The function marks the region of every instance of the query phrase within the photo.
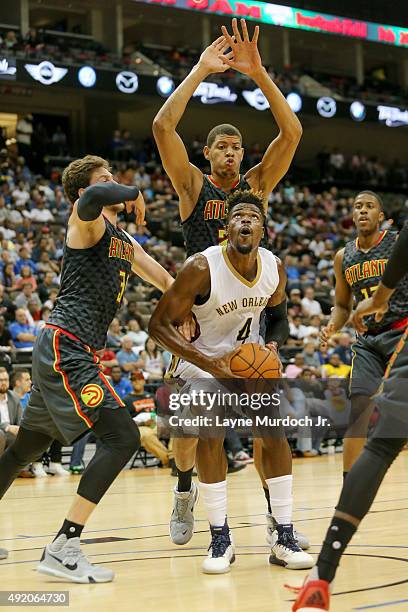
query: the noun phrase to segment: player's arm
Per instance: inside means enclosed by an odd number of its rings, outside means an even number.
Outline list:
[[[350,287],[346,281],[342,269],[343,265],[344,249],[342,249],[336,253],[334,261],[335,287],[335,304],[333,308],[327,325],[321,329],[320,338],[322,345],[326,345],[331,336],[342,328],[348,320],[352,311],[353,297]]]
[[[230,67],[250,77],[262,91],[269,103],[271,112],[279,128],[279,134],[268,147],[260,163],[253,168],[245,176],[252,188],[262,190],[267,196],[287,172],[302,135],[302,126],[296,115],[291,109],[285,98],[268,74],[263,65],[257,46],[259,29],[257,25],[252,39],[250,41],[245,20],[241,19],[242,35],[238,29],[237,20],[232,20],[233,37],[229,35],[227,30],[223,25],[222,30],[231,47],[233,56],[230,60],[227,55],[223,61]]]
[[[381,321],[384,315],[388,310],[388,303],[398,283],[408,272],[408,222],[406,222],[395,244],[390,258],[388,262],[382,279],[378,287],[373,296],[359,303],[352,317],[352,322],[354,326],[359,333],[364,333],[367,329],[363,321],[363,317],[375,313],[375,319],[377,322]]]
[[[180,198],[180,211],[182,220],[187,218],[192,212],[202,186],[203,174],[197,167],[190,163],[185,146],[176,129],[186,109],[187,104],[202,81],[212,73],[225,71],[227,68],[217,56],[225,50],[225,41],[223,36],[214,41],[203,53],[198,63],[166,101],[155,117],[153,123],[153,133],[161,158],[163,166]]]
[[[286,294],[287,276],[282,262],[276,257],[278,263],[279,283],[276,290],[269,300],[265,310],[266,321],[265,342],[268,345],[278,349],[285,343],[289,335],[289,325],[287,315],[287,303]]]
[[[159,344],[173,354],[186,360],[218,378],[227,378],[231,377],[228,358],[226,357],[215,360],[205,355],[186,340],[177,329],[190,313],[197,297],[206,297],[211,289],[211,283],[208,262],[202,254],[196,254],[187,260],[178,274],[176,279],[172,285],[161,298],[149,322],[149,335]]]
[[[174,279],[154,258],[147,254],[138,242],[129,236],[131,239],[133,246],[134,256],[132,264],[132,272],[133,272],[145,281],[159,289],[160,291],[164,292],[173,284]]]
[[[93,245],[100,240],[105,231],[105,222],[102,215],[103,208],[127,202],[126,207],[129,211],[135,209],[141,205],[143,197],[140,193],[138,188],[134,186],[125,186],[112,181],[99,182],[89,186],[84,190],[75,204],[69,221],[67,239],[68,246],[75,248],[86,248]]]

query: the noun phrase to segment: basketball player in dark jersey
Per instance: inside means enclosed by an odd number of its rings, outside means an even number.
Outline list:
[[[404,315],[408,312],[408,222],[391,250],[384,254],[387,260],[383,276],[372,296],[360,301],[351,319],[359,335],[358,342],[372,352],[372,360],[367,370],[371,376],[378,370],[378,355],[387,355],[386,367],[376,401],[380,411],[380,419],[373,434],[344,481],[342,492],[315,567],[301,590],[293,607],[293,612],[305,612],[311,610],[326,612],[330,610],[330,594],[337,569],[344,551],[363,519],[369,511],[379,488],[390,466],[408,441],[408,413],[407,408],[408,386],[408,320],[404,325],[392,327],[405,299]],[[376,328],[375,336],[369,332]],[[364,268],[368,271],[372,264]]]
[[[32,359],[33,387],[16,440],[0,458],[0,498],[4,495],[22,468],[42,454],[55,438],[66,445],[91,429],[101,442],[82,476],[75,500],[54,541],[45,548],[38,570],[43,573],[80,583],[112,581],[114,575],[111,570],[91,564],[81,552],[79,539],[85,523],[118,474],[138,448],[140,437],[137,427],[98,364],[96,350],[104,348],[108,328],[122,301],[129,275],[134,272],[164,292],[173,282],[171,276],[126,233],[117,226],[117,213],[126,207],[128,211],[134,210],[140,223],[144,217],[144,201],[137,188],[120,185],[114,181],[107,162],[100,157],[88,156],[71,163],[63,173],[63,185],[68,198],[74,204],[68,223],[59,295],[47,325],[41,331],[34,346]]]
[[[378,195],[370,191],[363,191],[357,195],[353,207],[353,220],[357,230],[357,239],[351,241],[335,255],[334,266],[336,284],[335,303],[327,327],[322,329],[321,338],[325,345],[329,338],[343,327],[349,318],[352,310],[353,300],[357,303],[372,295],[379,283],[396,240],[397,233],[389,230],[379,231],[384,218],[381,201]],[[389,357],[393,352],[394,340],[406,326],[408,322],[406,306],[406,300],[408,293],[408,279],[404,279],[398,286],[392,297],[389,309],[380,323],[371,316],[367,321],[367,333],[359,336],[353,347],[353,358],[350,385],[350,393],[352,405],[351,426],[344,439],[343,469],[345,476],[359,455],[364,445],[373,403],[370,399],[379,387],[386,368]]]
[[[263,192],[266,205],[269,194],[287,172],[302,135],[302,127],[286,100],[263,66],[257,46],[259,27],[255,27],[254,35],[250,40],[245,20],[241,20],[242,34],[238,28],[237,19],[232,20],[233,37],[222,26],[222,36],[212,43],[202,54],[198,63],[165,103],[156,116],[153,123],[153,132],[161,157],[163,165],[179,197],[179,209],[188,257],[224,240],[224,222],[227,212],[225,202],[227,196],[236,190],[252,189]],[[229,67],[252,78],[268,100],[272,114],[279,128],[279,133],[268,147],[260,163],[248,171],[245,176],[240,176],[240,167],[243,157],[242,136],[237,128],[229,124],[224,124],[214,127],[208,134],[204,155],[211,165],[211,175],[205,175],[189,161],[185,145],[176,130],[190,99],[201,82],[211,74],[225,72]],[[171,534],[173,542],[183,545],[191,539],[194,524],[192,512],[198,492],[191,478],[195,457],[195,442],[185,438],[175,440],[174,450],[179,482],[175,489],[175,507],[173,512]],[[277,444],[276,455],[276,477],[291,474],[291,454],[288,443],[283,450],[281,444]],[[271,512],[268,488],[262,475],[261,444],[255,440],[255,464],[263,482],[264,491],[268,504],[268,539],[270,541],[275,525]],[[210,460],[210,449],[201,440],[197,449],[197,462],[209,465]],[[298,541],[304,549],[308,547],[308,540],[302,538]],[[178,513],[178,501],[182,503]]]

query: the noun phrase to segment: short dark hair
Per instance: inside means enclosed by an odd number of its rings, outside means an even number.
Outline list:
[[[12,386],[14,389],[14,385],[15,387],[17,381],[21,379],[24,374],[30,374],[30,371],[27,369],[16,370],[12,375]]]
[[[242,145],[242,136],[239,130],[234,126],[230,124],[221,124],[214,127],[209,133],[207,137],[207,147],[210,148],[214,143],[218,135],[236,136],[239,137]]]
[[[250,189],[245,190],[238,190],[229,195],[226,201],[227,209],[228,211],[227,216],[227,220],[229,220],[232,211],[235,206],[242,203],[255,205],[259,210],[263,218],[265,219],[264,198],[263,192]]]
[[[73,203],[77,200],[79,195],[78,193],[79,189],[88,187],[92,173],[97,169],[102,168],[110,170],[109,163],[104,159],[98,156],[92,155],[88,155],[70,163],[63,173],[62,178],[62,185],[67,196],[71,203]]]
[[[362,190],[364,191],[360,191],[356,196],[355,199],[359,196],[365,194],[371,195],[372,196],[378,201],[381,211],[385,211],[384,210],[383,202],[380,196],[376,193],[370,190]]]

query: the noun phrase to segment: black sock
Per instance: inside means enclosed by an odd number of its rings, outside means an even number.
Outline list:
[[[342,555],[347,546],[357,529],[352,523],[340,518],[334,517],[328,530],[318,559],[317,564],[319,579],[325,580],[329,582],[333,581],[338,566]]]
[[[264,487],[264,489],[263,487],[265,497],[267,502],[268,512],[268,513],[272,514],[272,511],[270,501],[270,496],[269,489]]]
[[[347,476],[348,472],[347,471],[343,471],[343,482]]]
[[[54,542],[61,534],[65,534],[67,537],[67,539],[75,538],[76,537],[80,537],[84,526],[70,521],[65,519],[63,524],[60,530],[54,539]]]
[[[193,467],[189,470],[183,472],[177,468],[178,478],[177,490],[180,492],[186,492],[190,491],[192,483],[192,477]]]

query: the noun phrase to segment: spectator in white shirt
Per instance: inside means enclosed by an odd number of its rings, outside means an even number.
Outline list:
[[[322,309],[320,303],[314,299],[315,296],[313,287],[307,287],[305,290],[305,295],[301,301],[302,305],[302,311],[304,315],[310,317],[316,315],[322,315]]]

